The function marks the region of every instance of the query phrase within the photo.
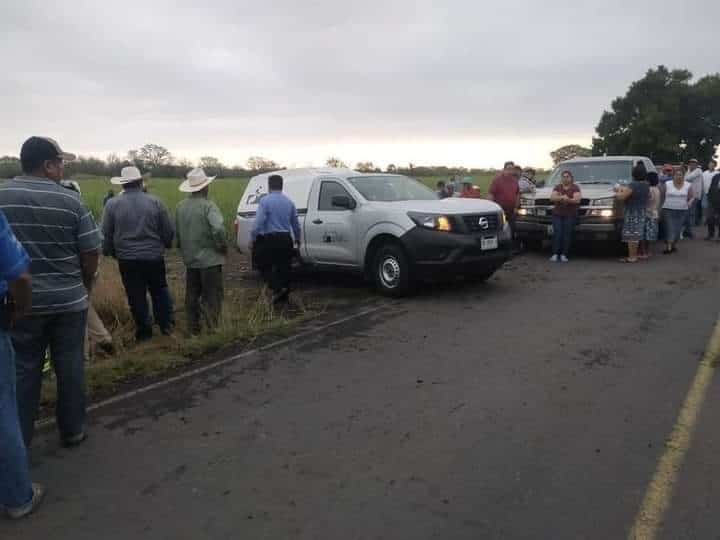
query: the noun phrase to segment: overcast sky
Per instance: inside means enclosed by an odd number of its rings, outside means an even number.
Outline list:
[[[288,165],[319,164],[333,154],[354,165],[358,161],[498,167],[506,158],[540,166],[549,164],[548,152],[563,143],[589,144],[602,110],[633,81],[658,64],[688,68],[699,76],[720,70],[720,3],[713,0],[609,0],[591,3],[564,0],[493,2],[470,0],[362,0],[289,0],[121,1],[67,0],[60,2],[6,0],[0,8],[0,154],[18,154],[20,143],[31,134],[55,136],[67,151],[104,157],[111,152],[122,154],[149,141],[166,146],[178,157],[218,156],[227,164],[243,164],[250,155],[262,155]]]

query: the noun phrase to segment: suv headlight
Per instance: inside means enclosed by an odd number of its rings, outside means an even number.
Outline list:
[[[593,206],[607,206],[611,207],[614,205],[615,199],[614,197],[608,197],[606,198],[596,199],[591,202],[592,207]]]
[[[445,215],[427,214],[411,212],[408,212],[408,217],[420,227],[428,229],[446,232],[451,232],[453,229],[453,224],[452,219]]]
[[[535,199],[533,198],[521,198],[520,203],[521,208],[534,207],[535,205]]]

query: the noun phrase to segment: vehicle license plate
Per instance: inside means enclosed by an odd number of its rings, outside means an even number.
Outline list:
[[[498,248],[498,238],[495,236],[491,237],[486,237],[481,239],[481,250],[492,250]]]
[[[552,236],[554,232],[553,225],[548,225],[547,228],[547,232],[548,236]]]

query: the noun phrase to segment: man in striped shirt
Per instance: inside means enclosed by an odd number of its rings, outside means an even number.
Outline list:
[[[61,186],[65,160],[73,160],[74,156],[64,153],[53,139],[32,136],[21,147],[21,163],[24,175],[0,184],[0,208],[5,214],[15,235],[30,256],[32,281],[32,310],[30,316],[17,322],[11,333],[16,354],[17,390],[18,411],[25,444],[30,447],[39,404],[45,350],[49,347],[57,382],[57,418],[62,444],[73,447],[85,440],[85,404],[83,351],[88,305],[88,289],[97,269],[101,237],[92,215],[76,193]]]

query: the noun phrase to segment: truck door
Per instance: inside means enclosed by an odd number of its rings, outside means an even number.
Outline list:
[[[346,197],[354,203],[354,199],[345,187],[336,179],[317,179],[312,189],[305,224],[304,235],[307,253],[310,260],[319,263],[347,266],[354,266],[358,264],[357,258],[356,235],[354,224],[355,209],[338,207],[333,205],[333,198],[339,196]]]

